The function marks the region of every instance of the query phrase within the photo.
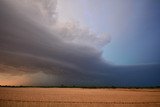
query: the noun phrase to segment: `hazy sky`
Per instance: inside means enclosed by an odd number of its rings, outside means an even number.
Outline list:
[[[160,21],[159,23],[160,15],[160,0],[91,0],[93,1],[85,0],[58,0],[57,10],[60,20],[66,21],[71,20],[77,21],[81,24],[88,27],[94,32],[98,34],[106,34],[111,36],[111,41],[104,49],[103,54],[104,58],[115,64],[135,64],[156,63],[160,63],[160,47],[159,49],[160,44],[159,39],[160,41]]]
[[[159,38],[160,30],[160,26],[159,22],[160,16],[160,0],[78,0],[0,0],[0,77],[0,85],[59,85],[63,84],[68,85],[87,85],[110,86],[155,86],[160,85],[160,36]]]

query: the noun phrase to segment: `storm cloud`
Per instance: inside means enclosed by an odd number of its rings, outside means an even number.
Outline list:
[[[0,74],[8,74],[17,76],[34,74],[38,73],[42,73],[46,75],[55,77],[57,80],[49,79],[47,80],[42,77],[42,80],[31,77],[33,81],[29,84],[35,84],[41,85],[43,79],[47,85],[63,84],[74,85],[72,84],[85,85],[115,85],[120,86],[155,85],[160,85],[160,68],[159,64],[138,65],[126,66],[118,66],[110,64],[105,60],[103,59],[102,54],[103,53],[102,48],[110,42],[110,37],[105,35],[101,36],[98,36],[87,29],[80,28],[77,24],[71,23],[66,24],[62,24],[57,21],[58,15],[56,12],[56,6],[57,2],[54,0],[0,0]]]

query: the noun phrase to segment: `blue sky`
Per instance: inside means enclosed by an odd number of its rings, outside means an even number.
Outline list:
[[[104,48],[103,49],[103,57],[108,61],[112,63],[120,65],[133,64],[156,63],[160,63],[160,47],[159,49],[160,43],[160,21],[159,23],[160,15],[160,1],[158,0],[92,0],[92,2],[85,0],[72,0],[63,4],[64,0],[62,0],[58,1],[59,5],[58,5],[60,9],[58,10],[60,19],[65,21],[72,20],[78,21],[81,25],[87,26],[94,32],[98,34],[104,33],[111,36],[111,42]]]

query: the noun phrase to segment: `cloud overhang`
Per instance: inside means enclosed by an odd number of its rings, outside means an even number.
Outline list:
[[[118,66],[110,64],[105,60],[103,59],[102,54],[103,53],[102,49],[110,40],[110,38],[106,36],[99,37],[88,30],[79,28],[76,24],[69,23],[69,25],[59,25],[56,14],[56,0],[13,0],[1,0],[0,3],[0,68],[0,72],[3,77],[3,74],[8,74],[13,76],[17,76],[35,74],[39,74],[42,79],[37,79],[32,76],[29,84],[34,85],[57,85],[61,84],[72,85],[99,85],[104,86],[108,85],[125,86],[145,86],[160,85],[160,64],[133,65],[123,66]],[[48,79],[49,76],[56,78],[57,79]]]

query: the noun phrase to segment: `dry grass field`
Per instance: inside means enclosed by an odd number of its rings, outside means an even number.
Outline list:
[[[160,107],[160,89],[92,89],[72,88],[0,88],[0,107]]]

